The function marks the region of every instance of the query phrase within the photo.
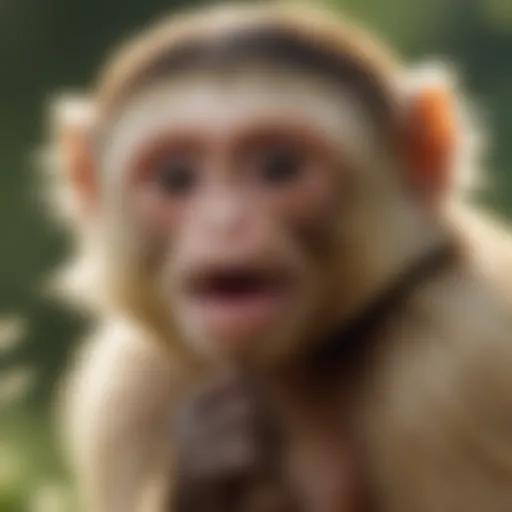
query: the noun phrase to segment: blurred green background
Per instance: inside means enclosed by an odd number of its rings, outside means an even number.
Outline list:
[[[58,229],[45,219],[36,200],[34,152],[44,135],[46,102],[55,92],[87,86],[102,61],[105,51],[142,24],[184,5],[199,2],[176,2],[161,0],[1,0],[0,5],[0,249],[0,512],[38,511],[59,512],[75,510],[68,488],[69,479],[59,457],[58,438],[53,420],[52,399],[56,384],[84,326],[83,321],[42,296],[39,288],[44,279],[65,256],[66,239]],[[456,64],[471,95],[482,106],[494,141],[488,165],[493,186],[483,199],[506,215],[512,214],[512,100],[512,0],[334,0],[326,3],[355,17],[397,47],[405,56],[413,58],[442,57]]]

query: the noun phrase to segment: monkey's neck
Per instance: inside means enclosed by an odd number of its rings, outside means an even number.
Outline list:
[[[412,293],[419,289],[438,273],[457,263],[461,256],[460,248],[456,241],[450,240],[438,244],[416,259],[381,289],[372,300],[367,303],[352,319],[338,328],[321,343],[313,344],[310,352],[307,356],[309,367],[313,367],[323,372],[326,366],[341,364],[345,366],[354,367],[354,360],[364,353],[375,334],[406,302]]]

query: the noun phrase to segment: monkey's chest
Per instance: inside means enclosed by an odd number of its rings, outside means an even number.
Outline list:
[[[299,431],[289,439],[287,469],[291,483],[299,500],[305,512],[352,512],[356,510],[356,490],[357,484],[353,461],[349,453],[349,446],[348,439],[343,439],[342,435],[314,430],[312,431]]]

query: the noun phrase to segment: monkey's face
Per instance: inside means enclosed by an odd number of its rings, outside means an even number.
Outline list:
[[[128,240],[118,258],[134,258],[158,302],[165,307],[173,324],[185,338],[203,351],[228,353],[253,357],[283,354],[306,336],[314,321],[332,307],[333,259],[339,252],[339,219],[350,198],[351,176],[348,171],[366,151],[360,146],[369,140],[361,114],[349,96],[342,97],[326,84],[286,74],[254,72],[226,76],[199,75],[180,82],[161,83],[134,100],[111,127],[103,163],[109,183],[105,187],[108,197],[111,244],[122,230]],[[122,272],[120,264],[113,271]]]
[[[99,225],[104,236],[92,248],[94,255],[102,249],[97,267],[107,266],[101,284],[107,302],[167,337],[186,341],[202,353],[229,354],[268,361],[324,336],[328,330],[354,317],[409,260],[437,241],[438,205],[449,189],[454,133],[444,92],[413,84],[376,51],[369,52],[329,23],[298,25],[294,17],[284,24],[261,20],[248,32],[243,19],[229,17],[231,29],[206,17],[204,27],[214,26],[189,37],[179,29],[162,32],[151,45],[136,47],[118,60],[99,87],[97,100],[89,102],[90,119],[65,122],[61,139],[70,177],[84,211],[101,214],[86,217],[86,237]],[[89,134],[99,144],[92,149]]]

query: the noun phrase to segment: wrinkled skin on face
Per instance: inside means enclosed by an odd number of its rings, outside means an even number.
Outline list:
[[[252,359],[277,357],[306,337],[312,318],[332,314],[333,256],[339,257],[340,232],[339,217],[349,199],[353,176],[348,170],[364,164],[365,151],[361,144],[370,144],[372,132],[350,94],[343,96],[321,81],[295,80],[292,74],[262,73],[255,75],[254,71],[227,76],[195,76],[180,82],[166,80],[132,101],[121,117],[109,125],[102,155],[106,194],[108,236],[118,236],[121,231],[132,244],[114,244],[144,273],[152,291],[174,325],[200,353],[217,353]]]

